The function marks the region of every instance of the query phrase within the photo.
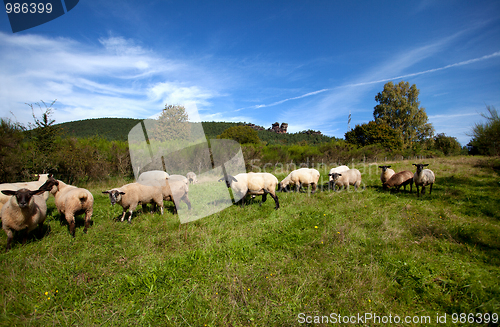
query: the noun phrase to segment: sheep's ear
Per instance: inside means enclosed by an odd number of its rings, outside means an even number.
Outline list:
[[[390,168],[392,166],[386,166],[386,168]]]
[[[339,173],[336,175],[341,176],[343,175]]]
[[[35,195],[38,195],[43,193],[47,191],[43,189],[37,189],[39,190],[31,191],[30,190],[30,194],[31,196]]]
[[[421,166],[426,167],[424,166],[429,166],[429,164],[424,164]]]
[[[332,176],[334,174],[330,174],[329,172],[328,176]]]
[[[238,182],[234,177],[229,175],[229,179],[235,182]]]
[[[385,167],[383,166],[379,166],[377,167],[383,169]]]
[[[221,182],[225,180],[225,178],[223,177],[219,179],[218,182]]]
[[[6,195],[8,195],[12,196],[16,195],[17,191],[9,190],[2,190],[1,192]]]
[[[417,164],[413,164],[411,165],[417,166]]]
[[[123,195],[127,193],[120,191],[116,193],[119,193],[117,194]]]
[[[101,193],[108,194],[111,192],[109,191],[104,191]]]

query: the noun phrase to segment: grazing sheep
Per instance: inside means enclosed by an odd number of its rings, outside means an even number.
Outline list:
[[[159,170],[150,170],[152,171],[148,171],[141,173],[137,180],[139,182],[147,180],[161,180],[161,181],[167,178],[169,178],[169,174],[163,171]]]
[[[39,179],[36,181],[28,182],[24,182],[8,183],[0,184],[0,190],[18,190],[22,188],[26,188],[33,191],[38,189],[49,179],[49,174],[35,174]],[[0,193],[0,210],[5,203],[12,197],[7,195]],[[47,201],[50,194],[47,190],[43,195],[44,200]]]
[[[188,207],[188,210],[191,210],[191,203],[188,197],[188,185],[187,180],[184,176],[180,175],[169,175],[171,176],[163,181],[150,180],[152,181],[144,181],[140,183],[144,185],[153,186],[161,188],[161,192],[164,200],[166,201],[170,201],[174,203],[174,213],[177,213],[177,208],[176,201],[182,201],[186,203]]]
[[[431,194],[433,185],[435,181],[435,175],[432,170],[428,169],[423,169],[423,167],[425,167],[429,165],[430,164],[413,164],[417,169],[413,177],[413,182],[414,182],[417,189],[417,195],[419,198],[419,186],[423,187],[421,193],[424,194],[425,192],[425,186],[430,185],[430,190],[429,194]]]
[[[328,175],[332,177],[333,183],[334,183],[333,190],[337,191],[335,186],[339,186],[339,191],[341,187],[344,188],[349,189],[349,185],[354,185],[356,191],[357,189],[361,183],[361,173],[356,169],[350,169],[341,173],[336,173],[330,174]]]
[[[389,168],[392,166],[388,166],[384,165],[385,166],[377,166],[382,169],[382,172],[380,177],[382,184],[386,183],[395,173],[396,172],[392,169]]]
[[[7,239],[6,252],[10,249],[14,235],[14,231],[18,231],[25,230],[23,237],[23,244],[26,244],[28,233],[38,226],[41,227],[46,219],[47,208],[46,203],[41,194],[51,189],[54,184],[54,180],[45,182],[38,190],[30,190],[26,188],[22,188],[18,190],[2,190],[1,193],[10,197],[8,202],[3,206],[0,212],[0,217],[2,217],[2,227],[7,235]]]
[[[72,236],[75,237],[75,216],[85,213],[85,223],[83,232],[86,233],[91,221],[91,219],[93,212],[93,207],[94,199],[92,194],[88,190],[69,185],[57,179],[57,184],[52,188],[51,192],[55,198],[55,203],[59,213],[64,216],[69,225],[69,231]]]
[[[279,209],[279,201],[276,195],[276,187],[278,184],[278,179],[273,175],[269,173],[255,173],[252,172],[248,173],[242,173],[235,176],[227,175],[227,178],[222,177],[218,182],[225,180],[227,187],[232,189],[234,193],[234,199],[239,198],[243,207],[246,194],[255,195],[262,195],[262,200],[261,204],[266,201],[268,193],[275,200],[275,209]]]
[[[401,171],[391,176],[391,178],[383,184],[384,188],[388,188],[395,187],[398,191],[402,185],[403,186],[405,191],[406,191],[406,185],[410,184],[410,193],[412,192],[413,180],[413,173],[410,171]]]
[[[345,165],[342,165],[331,169],[329,173],[329,184],[330,188],[333,188],[334,186],[333,180],[331,174],[336,173],[341,173],[350,169],[349,167]]]
[[[163,214],[163,196],[162,192],[157,185],[145,185],[141,183],[130,183],[121,187],[101,192],[105,194],[108,194],[112,205],[117,203],[123,207],[123,214],[120,221],[124,221],[128,209],[130,214],[128,221],[130,224],[133,212],[139,204],[153,203],[159,206],[162,214]]]
[[[195,173],[193,172],[188,172],[186,176],[189,182],[193,184],[198,183],[198,181]]]
[[[319,171],[315,169],[301,168],[293,171],[279,183],[279,190],[281,191],[286,189],[288,185],[295,185],[297,193],[304,185],[307,186],[311,185],[313,194],[315,193],[320,175]]]

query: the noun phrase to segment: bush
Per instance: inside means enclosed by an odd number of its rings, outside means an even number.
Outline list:
[[[443,154],[447,156],[450,155],[458,155],[461,153],[461,149],[462,149],[460,144],[455,137],[447,136],[443,133],[439,133],[441,134],[437,134],[434,138],[434,148],[439,151],[443,152]]]
[[[235,126],[229,128],[216,138],[220,139],[232,139],[236,141],[241,144],[259,144],[260,140],[256,131],[248,126]]]
[[[500,118],[496,109],[492,106],[487,106],[488,116],[486,114],[482,114],[483,117],[487,119],[486,123],[475,125],[472,130],[472,139],[469,144],[471,154],[479,154],[483,155],[496,156],[500,155]]]

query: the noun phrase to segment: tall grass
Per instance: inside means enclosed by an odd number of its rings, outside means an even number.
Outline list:
[[[82,233],[83,219],[78,219],[76,237],[72,240],[54,205],[53,198],[48,200],[49,212],[44,232],[36,235],[24,246],[17,241],[10,252],[0,254],[0,324],[4,326],[27,325],[123,326],[127,325],[180,326],[299,326],[299,316],[354,315],[369,312],[382,316],[430,316],[435,323],[436,316],[447,314],[447,325],[451,325],[451,313],[500,313],[500,226],[498,161],[482,158],[454,157],[425,160],[438,177],[432,193],[417,198],[415,193],[385,191],[380,186],[379,171],[372,166],[363,173],[364,190],[335,193],[327,190],[325,178],[322,192],[311,195],[304,193],[278,193],[281,208],[275,211],[273,200],[259,206],[260,199],[250,200],[246,207],[235,206],[197,221],[181,225],[170,204],[165,215],[136,212],[130,224],[115,221],[121,214],[121,207],[112,207],[101,191],[119,185],[119,180],[81,185],[90,188],[95,197],[93,224],[86,235]],[[410,170],[412,161],[392,163],[394,171]],[[2,232],[0,246],[6,246],[6,236]],[[285,178],[287,171],[277,172],[278,179]],[[200,185],[191,185],[192,193]]]

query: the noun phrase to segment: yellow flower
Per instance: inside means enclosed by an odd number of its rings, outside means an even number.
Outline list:
[[[250,291],[249,287],[247,290]]]
[[[336,233],[340,234],[340,232],[338,232]]]
[[[323,241],[320,243],[323,244]]]
[[[371,302],[370,298],[368,301]]]
[[[48,294],[48,292],[43,293],[47,296]]]
[[[50,300],[50,297],[48,297],[47,300]]]
[[[319,226],[315,226],[316,230],[318,227]]]

